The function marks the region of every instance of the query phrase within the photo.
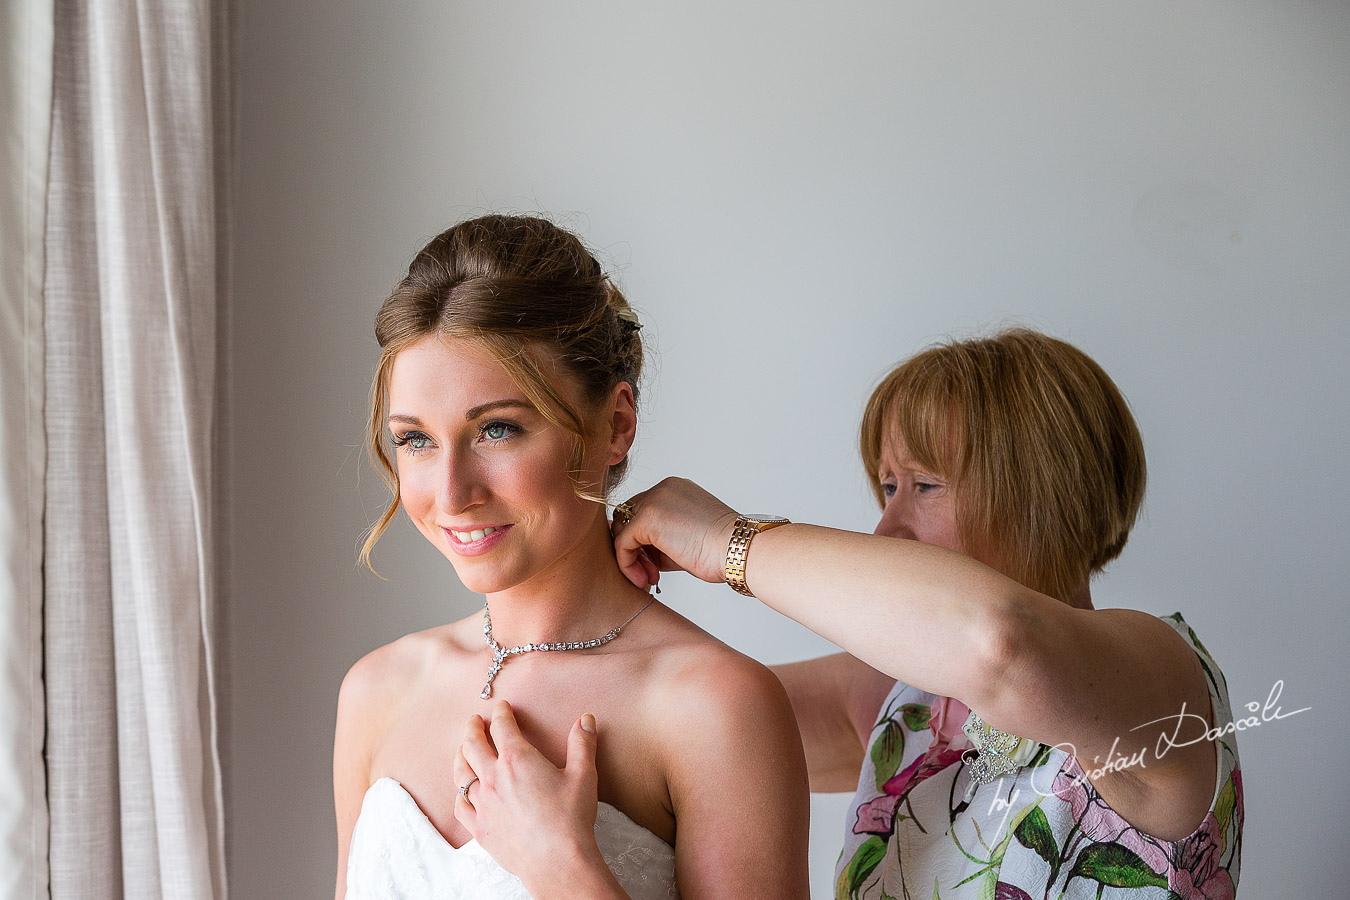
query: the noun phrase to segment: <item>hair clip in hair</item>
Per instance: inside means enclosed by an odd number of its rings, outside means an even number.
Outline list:
[[[639,330],[643,327],[635,311],[630,307],[624,307],[616,311],[617,317],[628,327],[632,330]]]

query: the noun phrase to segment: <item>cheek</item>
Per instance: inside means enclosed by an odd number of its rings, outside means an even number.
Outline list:
[[[431,481],[425,467],[406,465],[401,460],[398,467],[400,504],[409,515],[415,518],[425,513],[434,503],[435,486]]]
[[[962,553],[966,552],[956,524],[954,511],[949,504],[941,502],[917,503],[911,519],[916,539],[925,543]]]
[[[932,527],[934,534],[934,543],[953,551],[969,555],[957,524],[954,508],[949,504],[943,504],[941,508],[934,511]]]
[[[511,457],[506,455],[488,460],[483,471],[485,485],[493,495],[512,508],[511,512],[519,520],[545,520],[569,517],[572,507],[578,503],[566,471],[570,461],[554,448],[541,448],[538,452]]]
[[[959,553],[968,554],[962,538],[954,522],[946,521],[940,526],[938,541],[941,546]]]

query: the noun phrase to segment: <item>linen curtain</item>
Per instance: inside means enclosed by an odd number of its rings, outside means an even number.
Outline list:
[[[0,890],[0,899],[46,897],[47,816],[42,752],[44,707],[42,679],[42,528],[44,455],[42,298],[44,233],[52,71],[52,0],[7,0],[0,4],[0,194],[0,418],[0,726]]]
[[[225,878],[217,665],[221,557],[220,522],[223,305],[230,116],[225,0],[46,0],[6,0],[6,26],[5,99],[21,93],[23,105],[5,103],[6,133],[4,172],[4,428],[0,438],[0,530],[4,553],[0,583],[0,716],[3,732],[0,898],[225,898]],[[45,711],[45,809],[42,747]],[[21,267],[9,253],[23,247]]]

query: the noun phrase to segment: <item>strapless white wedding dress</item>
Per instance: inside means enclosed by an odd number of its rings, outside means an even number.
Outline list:
[[[356,900],[530,900],[520,880],[502,868],[474,839],[455,849],[442,836],[399,782],[384,776],[368,788],[349,844],[346,899]],[[595,827],[596,841],[612,873],[633,900],[674,900],[679,897],[675,876],[675,853],[669,845],[611,805],[600,802]]]

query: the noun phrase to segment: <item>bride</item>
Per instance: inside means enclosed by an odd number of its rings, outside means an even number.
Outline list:
[[[401,638],[368,654],[353,666],[340,687],[334,754],[334,784],[338,839],[337,898],[547,897],[574,893],[583,886],[553,883],[549,854],[569,852],[548,833],[527,835],[541,864],[517,877],[500,868],[489,854],[496,842],[521,837],[475,826],[473,799],[494,784],[454,781],[462,742],[469,753],[491,753],[511,710],[525,739],[540,749],[579,795],[599,796],[592,858],[605,860],[607,877],[633,897],[805,897],[808,787],[800,739],[785,691],[768,669],[730,649],[634,586],[617,567],[604,501],[623,473],[636,430],[636,387],[642,364],[641,328],[626,301],[575,236],[540,218],[492,215],[460,223],[428,243],[378,313],[375,333],[383,350],[374,386],[368,445],[395,496],[362,549],[363,560],[401,506],[417,529],[449,560],[463,585],[486,596],[482,612]],[[594,717],[605,724],[594,768],[576,763],[596,740]]]

